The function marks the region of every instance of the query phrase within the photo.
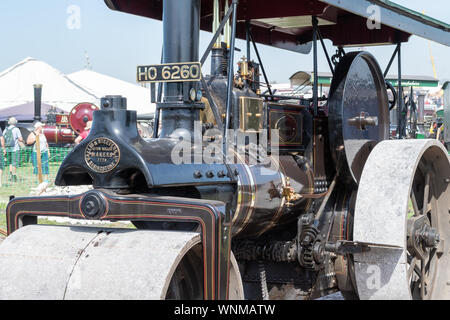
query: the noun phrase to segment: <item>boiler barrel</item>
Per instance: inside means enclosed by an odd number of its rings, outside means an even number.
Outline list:
[[[285,188],[291,187],[296,194],[309,195],[313,192],[314,187],[314,183],[311,172],[300,169],[298,165],[292,156],[269,157],[270,161],[266,161],[266,164],[249,165],[247,161],[240,156],[236,155],[237,161],[235,168],[238,172],[238,184],[237,205],[234,211],[233,220],[233,235],[257,236],[276,228],[292,222],[296,220],[299,214],[306,212],[312,206],[312,200],[307,197],[298,200],[290,204],[282,193]]]
[[[74,142],[75,136],[74,132],[69,128],[65,128],[57,126],[48,125],[44,125],[43,132],[49,144],[69,144]]]

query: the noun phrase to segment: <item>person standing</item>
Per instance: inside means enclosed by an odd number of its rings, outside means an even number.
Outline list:
[[[37,145],[37,137],[39,137],[39,147],[41,158],[41,165],[42,173],[44,181],[48,181],[49,169],[49,161],[50,157],[49,146],[46,138],[43,132],[43,124],[40,122],[36,122],[34,126],[34,131],[28,136],[27,141],[27,145],[33,145],[32,159],[33,169],[33,174],[37,176],[39,172],[38,168]]]
[[[0,140],[2,152],[1,150],[0,155],[0,188],[2,185],[2,178],[4,166],[5,166],[4,161],[4,157],[6,157],[6,153],[5,140],[3,136],[3,133],[1,127],[0,129]]]
[[[77,145],[78,145],[85,139],[86,139],[89,134],[92,127],[92,121],[88,121],[86,124],[86,126],[83,132],[76,138],[75,143]]]
[[[9,119],[8,124],[9,125],[5,130],[3,135],[5,140],[5,144],[9,151],[10,155],[11,162],[9,167],[10,175],[10,180],[13,182],[17,182],[17,168],[19,164],[20,158],[20,143],[24,143],[20,130],[16,126],[18,122],[14,117]]]

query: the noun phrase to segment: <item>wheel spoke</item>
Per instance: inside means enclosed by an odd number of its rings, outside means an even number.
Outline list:
[[[414,271],[420,279],[421,273],[420,269],[417,265],[418,260],[419,259],[414,256],[409,254],[409,252],[407,253],[408,255],[407,260],[410,265],[410,269],[408,271],[408,279],[411,279],[413,272]]]
[[[410,281],[414,272],[416,266],[417,260],[417,259],[418,258],[414,257],[411,262],[410,265],[410,267],[408,271],[408,281]]]
[[[414,216],[416,217],[420,215],[420,213],[417,203],[416,197],[413,189],[411,192],[411,199],[414,211]]]
[[[425,179],[424,194],[422,210],[422,215],[426,215],[428,211],[429,203],[429,199],[428,201],[429,196],[430,184],[431,175],[430,172],[427,172]]]
[[[425,279],[426,281],[425,272],[425,261],[423,258],[421,261],[421,278],[420,276],[421,284],[421,289],[420,287],[421,294],[421,298],[424,299],[425,297]]]
[[[438,249],[434,249],[432,250],[431,250],[428,261],[426,265],[425,271],[429,272],[430,266],[435,254],[436,254],[437,250]]]

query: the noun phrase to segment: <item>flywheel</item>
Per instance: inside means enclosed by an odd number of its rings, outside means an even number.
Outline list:
[[[354,241],[379,245],[364,253],[354,254],[355,272],[358,295],[362,299],[392,299],[396,300],[411,299],[450,299],[450,164],[447,153],[440,143],[433,140],[402,140],[400,141],[385,141],[378,144],[372,152],[365,166],[360,183],[356,202],[354,222]]]
[[[387,91],[384,78],[376,59],[369,52],[352,52],[345,55],[338,64],[331,85],[328,104],[329,108],[329,133],[331,150],[337,173],[344,182],[358,183],[365,163],[371,151],[378,142],[389,139],[389,107]]]

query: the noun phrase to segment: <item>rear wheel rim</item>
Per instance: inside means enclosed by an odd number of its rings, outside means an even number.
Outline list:
[[[436,273],[438,272],[439,256],[443,253],[439,251],[438,246],[432,247],[421,244],[426,254],[422,256],[416,253],[414,249],[409,245],[410,239],[413,235],[409,232],[407,238],[408,247],[407,248],[407,274],[412,298],[416,300],[427,300],[431,298],[432,293],[436,279]],[[411,223],[418,218],[422,218],[435,230],[439,229],[438,209],[439,203],[435,193],[436,188],[434,184],[436,177],[431,166],[421,161],[415,175],[410,196],[410,204],[407,218],[407,222]]]
[[[450,219],[449,215],[450,193],[450,163],[447,154],[438,142],[431,140],[382,141],[372,152],[365,167],[358,193],[355,211],[354,241],[372,244],[370,251],[354,254],[357,288],[360,299],[450,299],[449,279],[450,253],[447,247],[450,242]]]

